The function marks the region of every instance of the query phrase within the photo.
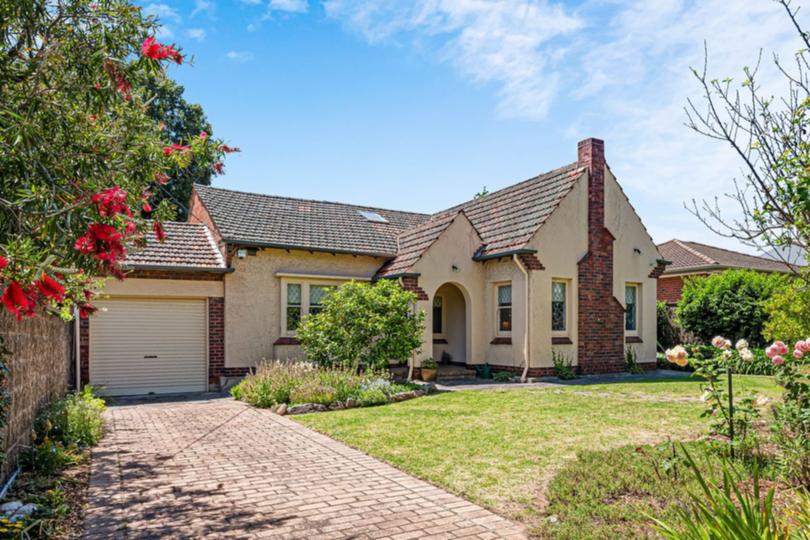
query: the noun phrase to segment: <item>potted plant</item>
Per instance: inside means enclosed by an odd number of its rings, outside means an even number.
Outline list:
[[[437,362],[432,358],[425,358],[421,363],[421,376],[422,380],[428,382],[435,381],[437,376],[438,366]]]

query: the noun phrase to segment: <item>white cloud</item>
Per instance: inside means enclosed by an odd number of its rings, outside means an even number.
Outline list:
[[[189,37],[198,41],[203,41],[206,36],[206,31],[201,28],[190,28],[186,30],[186,33]]]
[[[294,13],[305,13],[308,9],[308,4],[307,0],[270,0],[268,7],[268,12],[276,11],[280,11]]]
[[[262,3],[262,0],[239,0],[242,2],[241,3],[249,5],[258,5]]]
[[[143,8],[143,14],[147,16],[151,16],[156,18],[162,22],[166,22],[170,21],[175,22],[180,22],[181,19],[179,13],[172,7],[163,3],[150,3]]]
[[[209,15],[213,14],[215,7],[215,3],[211,0],[195,0],[195,7],[192,11],[190,15],[195,16],[200,13],[208,13]]]
[[[500,100],[499,110],[504,116],[543,119],[559,86],[559,66],[566,57],[566,49],[555,46],[555,40],[581,29],[584,23],[578,16],[567,12],[563,7],[546,1],[506,0],[486,2],[479,0],[419,0],[407,3],[396,0],[324,0],[326,15],[343,21],[347,27],[374,43],[402,39],[441,41],[435,47],[440,58],[453,64],[463,76],[478,84],[496,84]]]
[[[225,54],[226,58],[230,60],[238,63],[242,63],[247,62],[253,59],[254,55],[250,52],[246,51],[236,51],[232,50]]]

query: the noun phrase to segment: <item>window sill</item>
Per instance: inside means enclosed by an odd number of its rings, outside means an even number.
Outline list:
[[[448,343],[447,339],[443,338],[434,338],[433,340],[433,344],[448,344]]]
[[[571,339],[569,337],[565,336],[561,336],[557,337],[552,337],[552,345],[572,345],[573,343]]]
[[[626,336],[625,339],[625,343],[643,343],[643,340],[638,336]]]
[[[297,337],[279,337],[272,345],[300,345],[300,342]]]
[[[511,345],[512,343],[512,338],[510,337],[496,337],[489,343],[492,345]]]

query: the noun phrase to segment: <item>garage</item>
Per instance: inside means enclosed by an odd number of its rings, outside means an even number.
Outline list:
[[[98,303],[99,311],[95,314],[90,331],[90,383],[109,395],[193,392],[206,390],[208,381],[207,362],[207,320],[205,299],[125,298],[112,298]]]

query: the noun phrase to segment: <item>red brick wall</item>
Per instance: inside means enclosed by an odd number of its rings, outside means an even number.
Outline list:
[[[193,189],[189,205],[189,210],[188,223],[200,223],[207,226],[224,257],[226,257],[226,245],[222,238],[221,234],[217,228],[207,209],[203,204],[196,190],[197,189]]]
[[[681,297],[683,286],[683,279],[679,276],[674,276],[672,277],[660,277],[657,281],[657,300],[666,302],[671,304],[677,302]]]
[[[225,317],[224,302],[224,298],[208,298],[208,332],[209,364],[209,384],[218,384],[220,375],[223,375],[225,364],[225,353],[224,348],[225,332],[224,321]]]
[[[428,300],[429,298],[427,294],[418,284],[418,277],[414,276],[406,276],[402,278],[402,288],[407,291],[414,292],[417,296],[417,300]]]
[[[604,224],[604,196],[605,173],[604,142],[598,139],[586,139],[578,144],[578,164],[588,168],[588,252],[578,265],[578,297],[579,309],[578,332],[578,365],[581,373],[593,373],[620,372],[624,370],[624,309],[613,294],[613,237]]]

